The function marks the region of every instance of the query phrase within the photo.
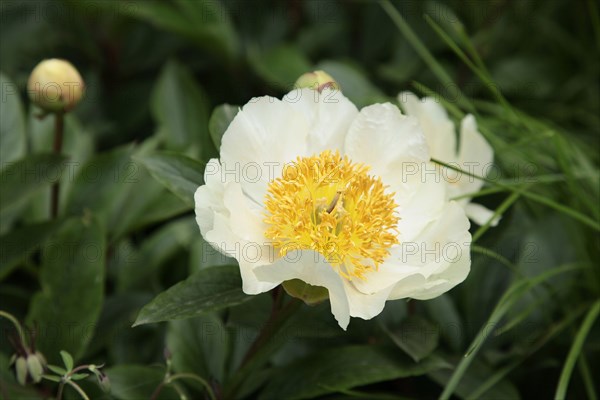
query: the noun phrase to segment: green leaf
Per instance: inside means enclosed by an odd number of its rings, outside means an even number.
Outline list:
[[[124,146],[96,156],[86,163],[75,178],[68,200],[66,210],[70,215],[80,215],[86,210],[91,210],[98,218],[112,239],[121,237],[125,233],[149,223],[168,218],[185,211],[189,208],[152,178],[143,166],[132,160],[132,156],[144,154],[145,148],[135,149],[131,146]]]
[[[59,375],[63,375],[67,374],[68,371],[65,369],[61,367],[54,365],[47,365],[47,368],[51,371]]]
[[[288,91],[292,89],[297,79],[303,74],[313,70],[311,63],[297,47],[288,45],[284,45],[270,50],[264,53],[259,52],[256,47],[251,48],[249,55],[249,60],[251,65],[257,74],[266,82],[270,85],[279,89]]]
[[[203,164],[188,157],[172,152],[158,152],[146,155],[134,157],[134,160],[138,161],[145,166],[153,177],[159,182],[185,202],[188,206],[193,207],[194,203],[194,194],[197,188],[204,183],[203,175],[204,169]]]
[[[73,368],[74,364],[72,356],[67,352],[63,350],[61,350],[60,353],[62,359],[66,369],[68,370],[66,371],[71,371]]]
[[[216,154],[208,132],[209,108],[209,98],[195,80],[190,71],[184,66],[174,61],[168,61],[154,89],[151,101],[152,113],[159,127],[159,136],[164,140],[167,147],[172,150],[186,151],[190,155],[199,156],[204,161]]]
[[[403,350],[416,362],[421,360],[431,354],[438,344],[439,338],[439,329],[428,321],[423,318],[416,316],[412,316],[403,321],[397,329],[390,330],[384,327],[386,331],[395,344]]]
[[[6,76],[0,72],[0,91],[2,106],[0,109],[0,170],[5,168],[9,163],[19,159],[25,155],[26,147],[26,142],[25,121],[18,87]]]
[[[438,326],[443,327],[440,333],[445,340],[455,352],[459,352],[463,347],[463,335],[460,334],[465,328],[459,313],[452,299],[447,293],[434,299],[429,300],[423,303],[427,310],[429,315]]]
[[[253,298],[243,293],[241,279],[238,266],[220,266],[201,270],[191,276],[187,279],[175,285],[159,295],[142,309],[139,314],[134,326],[156,322],[195,317],[209,311],[213,311],[240,304]]]
[[[217,150],[220,150],[222,136],[225,132],[232,121],[239,111],[239,106],[226,104],[222,104],[215,108],[209,120],[209,131],[214,145]]]
[[[160,385],[164,378],[165,374],[164,369],[160,368],[138,365],[125,365],[116,366],[105,370],[105,374],[108,376],[111,387],[111,393],[115,398],[123,400],[140,399],[150,399],[155,389]],[[178,399],[180,398],[171,387],[167,386],[162,389],[159,399]]]
[[[82,355],[92,335],[93,328],[102,308],[104,284],[106,243],[101,229],[94,217],[68,219],[51,241],[46,244],[42,256],[42,264],[40,272],[40,284],[43,289],[32,298],[27,321],[32,326],[37,325],[44,334],[38,335],[37,346],[41,352],[46,355],[50,363],[57,363],[60,350],[66,350],[76,358]]]
[[[38,224],[28,225],[9,232],[0,237],[0,280],[7,276],[19,263],[43,243],[45,239],[55,232],[60,225],[61,221],[51,221]]]
[[[71,374],[71,379],[75,381],[81,380],[86,378],[90,376],[90,374],[86,373],[76,373],[72,375]]]
[[[0,174],[0,211],[6,210],[9,206],[18,202],[24,202],[34,193],[55,182],[59,179],[64,172],[65,167],[69,167],[65,164],[66,157],[60,155],[50,154],[37,154],[28,156],[17,161],[4,164]]]
[[[222,383],[225,377],[225,368],[228,352],[229,335],[221,320],[213,314],[206,314],[195,318],[170,322],[167,331],[166,339],[167,347],[172,355],[172,364],[176,373],[194,373],[208,380],[215,380]],[[203,386],[194,380],[187,381],[202,391]]]
[[[436,369],[442,368],[445,364],[436,359],[430,358],[419,363],[415,363],[406,357],[385,347],[361,345],[341,347],[329,350],[318,351],[303,359],[275,371],[259,398],[264,399],[282,398],[291,399],[301,399],[310,398],[359,386],[405,377],[422,375]]]
[[[121,253],[115,252],[114,264],[110,268],[116,272],[116,289],[120,292],[130,292],[137,289],[143,290],[158,280],[161,269],[166,266],[166,262],[178,252],[189,248],[192,239],[199,235],[197,223],[193,217],[188,216],[166,224],[145,238],[138,251],[130,244],[123,244],[115,250]]]
[[[59,383],[62,381],[62,377],[58,377],[58,376],[44,374],[43,376],[42,374],[42,378],[48,380]]]
[[[105,7],[110,13],[118,12],[148,22],[162,30],[180,35],[189,40],[194,44],[219,57],[225,61],[231,61],[237,55],[239,47],[238,39],[226,8],[218,1],[201,1],[179,0],[173,5],[166,2],[155,1],[131,0],[127,7],[112,8],[109,3],[103,2],[97,3],[91,0],[85,0],[95,7]]]

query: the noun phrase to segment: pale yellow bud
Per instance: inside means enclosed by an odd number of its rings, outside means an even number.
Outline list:
[[[59,59],[49,59],[41,62],[36,66],[29,77],[28,86],[29,96],[32,102],[44,110],[50,112],[66,112],[71,110],[77,105],[84,95],[85,87],[83,80],[75,67],[67,61]]]
[[[338,90],[340,90],[339,84],[335,80],[335,79],[325,72],[321,70],[316,71],[303,74],[295,83],[295,87],[300,88],[308,88],[316,90],[320,92],[324,89],[327,88]]]

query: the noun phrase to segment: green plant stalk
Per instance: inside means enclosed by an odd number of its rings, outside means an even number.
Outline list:
[[[55,154],[60,154],[62,150],[63,139],[64,133],[64,112],[56,112],[55,115],[54,140],[53,146],[53,150]],[[51,218],[56,219],[58,215],[59,199],[60,185],[58,180],[52,185],[51,190]]]
[[[23,345],[27,345],[27,342],[25,334],[23,329],[21,325],[17,319],[13,316],[7,312],[0,310],[0,317],[3,317],[9,320],[15,327],[19,336],[20,340],[20,341]]]
[[[81,387],[74,382],[70,380],[69,380],[65,382],[72,387],[78,392],[82,399],[86,400],[90,400],[86,393],[85,393]]]
[[[250,373],[255,370],[267,360],[270,353],[268,344],[284,325],[287,321],[302,304],[300,300],[293,298],[286,305],[279,309],[275,309],[271,315],[264,328],[254,342],[245,357],[239,369],[233,377],[224,395],[224,399],[235,399],[235,395]]]
[[[597,400],[598,397],[595,391],[594,383],[585,355],[582,353],[579,358],[578,365],[586,390],[587,395],[589,400]]]
[[[558,400],[565,399],[570,379],[572,372],[582,350],[586,338],[589,332],[600,312],[600,299],[593,304],[585,318],[574,340],[562,370],[554,398]]]

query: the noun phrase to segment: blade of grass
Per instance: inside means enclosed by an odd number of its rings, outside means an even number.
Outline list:
[[[473,235],[472,239],[472,243],[476,242],[491,226],[492,222],[499,216],[503,215],[509,207],[517,201],[520,196],[522,192],[513,192],[510,196],[503,201],[499,207],[497,207],[493,214],[484,225],[479,228]]]
[[[588,0],[589,13],[592,21],[592,25],[594,30],[596,41],[597,48],[600,50],[600,13],[598,9],[597,3],[593,0]]]
[[[597,400],[598,398],[595,390],[593,378],[592,378],[585,354],[581,353],[579,357],[579,361],[578,364],[586,390],[587,395],[589,400]]]
[[[493,82],[486,69],[481,68],[475,65],[452,38],[429,16],[425,15],[424,17],[426,21],[438,35],[471,70],[481,81],[484,85],[504,108],[510,118],[516,118],[525,128],[530,129],[522,120],[518,119],[518,115],[514,111],[495,83]],[[465,34],[461,35],[465,40],[469,41]]]
[[[569,207],[565,206],[545,197],[522,189],[499,183],[499,182],[486,178],[477,175],[448,164],[436,159],[431,158],[431,161],[442,166],[486,182],[494,186],[502,187],[512,192],[516,192],[529,199],[545,205],[563,213],[593,228],[598,231],[600,231],[600,223],[597,222]]]
[[[489,335],[488,327],[498,325],[503,317],[522,296],[534,287],[544,282],[553,276],[580,268],[580,266],[574,265],[567,265],[544,272],[532,279],[526,280],[521,280],[514,284],[507,290],[499,301],[494,310],[473,341],[464,357],[458,365],[444,390],[440,396],[440,400],[448,400],[454,392],[463,376]]]
[[[389,0],[380,0],[380,4],[389,17],[409,43],[436,76],[445,88],[453,87],[460,91],[458,86],[441,65],[433,56],[404,19],[398,10],[393,6]],[[458,96],[460,105],[472,111],[474,108],[461,91]]]
[[[551,340],[572,324],[575,321],[586,311],[590,304],[587,304],[570,313],[562,320],[553,326],[538,340],[531,346],[528,347],[524,355],[511,363],[500,369],[486,380],[482,384],[466,397],[466,400],[472,400],[481,399],[483,395],[498,383],[512,371],[525,361],[529,357],[535,353]]]
[[[490,249],[475,244],[471,244],[471,249],[474,253],[478,253],[487,256],[496,260],[507,267],[512,272],[517,275],[523,278],[523,274],[519,270],[517,266],[509,260],[503,256]]]
[[[582,350],[586,338],[597,317],[600,312],[600,300],[597,300],[592,306],[586,316],[574,340],[562,370],[559,380],[554,398],[560,400],[565,398],[570,380],[573,369]]]

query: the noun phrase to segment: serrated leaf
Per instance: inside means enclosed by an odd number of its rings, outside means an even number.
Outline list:
[[[204,269],[197,272],[184,281],[177,284],[160,294],[140,311],[134,326],[150,323],[195,317],[209,311],[214,311],[243,303],[253,297],[243,293],[239,267],[235,266],[218,266]]]
[[[158,152],[142,156],[138,156],[134,158],[145,166],[154,178],[190,206],[194,206],[194,194],[197,188],[204,183],[203,173],[204,169],[204,164],[183,155],[172,152]]]
[[[73,368],[74,364],[72,356],[67,352],[63,350],[61,350],[60,353],[62,359],[67,370],[67,371],[71,371]]]
[[[222,104],[215,108],[209,120],[209,132],[216,149],[219,151],[221,144],[221,139],[231,122],[237,114],[239,110],[239,106],[226,104]]]

